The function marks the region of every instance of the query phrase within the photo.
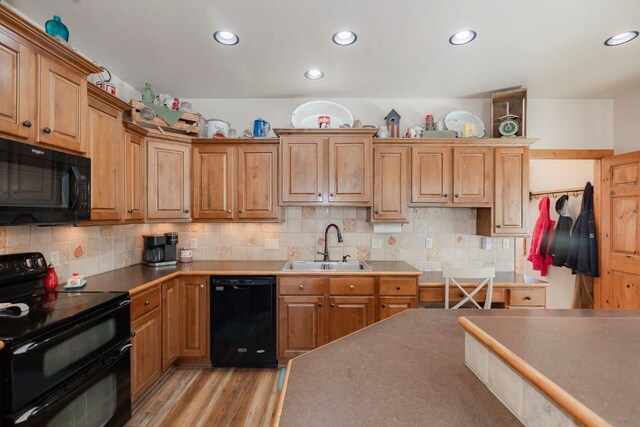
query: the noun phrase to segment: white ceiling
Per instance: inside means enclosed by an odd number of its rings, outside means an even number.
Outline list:
[[[433,98],[486,97],[491,91],[520,85],[528,88],[530,98],[608,98],[640,85],[640,38],[626,45],[605,48],[603,41],[610,36],[626,30],[640,30],[640,0],[634,0],[375,0],[200,0],[178,1],[154,0],[8,0],[12,5],[41,25],[54,14],[60,15],[70,31],[70,41],[73,46],[140,90],[148,80],[155,90],[186,98],[332,97],[349,98]],[[476,29],[478,38],[468,46],[453,46],[448,43],[450,34],[463,29]],[[217,29],[231,29],[239,35],[240,43],[232,48],[213,42],[212,33]],[[347,47],[333,45],[330,35],[342,29],[354,30],[358,36],[357,44]],[[309,67],[320,67],[325,73],[323,80],[309,81],[302,75]]]

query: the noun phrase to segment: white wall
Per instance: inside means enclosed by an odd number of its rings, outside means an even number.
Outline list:
[[[614,117],[614,149],[616,154],[640,150],[640,136],[638,133],[638,121],[640,118],[640,88],[617,97],[613,101]]]
[[[590,160],[562,160],[530,159],[530,191],[534,192],[549,191],[568,188],[583,188],[587,181],[593,182],[594,161]],[[533,271],[531,263],[526,260],[531,239],[527,239],[527,247],[523,262],[523,273],[549,282],[551,285],[547,292],[547,308],[570,308],[572,299],[575,276],[571,274],[571,270],[564,267],[549,266],[547,277],[541,277],[538,271]],[[569,212],[574,221],[580,211],[582,197],[569,196]],[[538,199],[532,199],[529,203],[530,225],[530,233],[532,233],[538,214]],[[551,219],[555,221],[559,218],[555,210],[555,199],[551,197]]]
[[[613,148],[613,100],[528,99],[527,132],[529,136],[541,139],[532,148]],[[402,131],[418,123],[423,123],[425,115],[430,113],[435,115],[436,120],[442,120],[448,112],[456,110],[467,110],[481,118],[488,127],[490,122],[491,107],[489,99],[397,99],[375,98],[352,99],[330,99],[344,105],[364,124],[381,125],[387,113],[393,108],[402,116],[401,123]],[[287,99],[279,98],[235,99],[190,99],[194,109],[202,114],[206,118],[215,118],[228,121],[240,136],[244,128],[252,129],[254,119],[261,118],[271,122],[272,127],[291,127],[291,115],[297,106],[310,100],[291,98]]]

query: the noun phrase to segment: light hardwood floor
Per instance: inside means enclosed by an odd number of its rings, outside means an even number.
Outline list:
[[[279,369],[206,368],[174,367],[144,396],[134,406],[131,419],[126,425],[136,427],[151,426],[270,426],[272,421],[279,394],[277,387]]]

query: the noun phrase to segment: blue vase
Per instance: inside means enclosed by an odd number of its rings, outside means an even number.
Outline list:
[[[54,15],[52,20],[48,20],[45,24],[45,29],[48,34],[55,38],[56,37],[61,38],[68,42],[69,34],[68,28],[62,22],[60,17]]]

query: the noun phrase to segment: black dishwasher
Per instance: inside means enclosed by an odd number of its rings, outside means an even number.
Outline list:
[[[211,276],[211,361],[213,366],[224,367],[277,367],[276,351],[275,292],[276,294],[275,277],[259,276]]]

